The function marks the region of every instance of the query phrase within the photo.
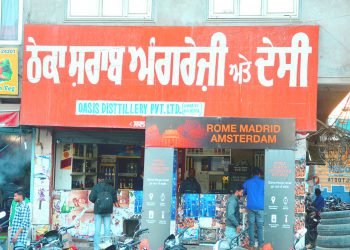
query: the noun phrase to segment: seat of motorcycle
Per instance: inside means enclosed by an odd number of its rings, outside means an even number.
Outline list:
[[[167,237],[165,241],[170,240],[174,240],[175,239],[175,235],[173,234],[171,234],[171,235]]]
[[[44,234],[44,236],[47,240],[48,243],[58,239],[59,237],[59,232],[56,230],[52,230]]]

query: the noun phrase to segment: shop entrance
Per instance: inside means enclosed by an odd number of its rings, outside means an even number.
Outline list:
[[[144,197],[142,218],[145,227],[149,227],[151,231],[150,240],[151,248],[156,249],[162,244],[160,235],[165,234],[174,226],[178,232],[187,226],[191,227],[187,236],[187,243],[194,244],[214,242],[224,236],[226,205],[230,188],[233,184],[242,183],[253,175],[253,168],[257,167],[265,173],[264,217],[265,221],[264,228],[265,242],[273,243],[274,249],[289,249],[293,241],[294,205],[294,154],[292,150],[294,146],[295,127],[294,120],[286,119],[241,119],[219,118],[151,118],[147,120],[146,135]],[[199,194],[183,194],[178,192],[174,199],[174,181],[178,190],[182,179],[186,178],[190,169],[194,169],[201,189]],[[162,209],[156,210],[159,201],[153,197],[165,195],[171,196],[171,204],[175,201],[177,205],[176,220],[167,222],[162,213]],[[171,169],[178,165],[176,174],[171,176]],[[157,192],[158,186],[162,188],[162,194]],[[175,155],[179,155],[178,162],[174,161]],[[245,203],[241,204],[243,215]],[[175,209],[172,205],[168,209]],[[151,203],[149,196],[153,199]]]
[[[7,215],[4,219],[0,220],[0,224],[8,219],[9,219],[10,210],[15,191],[20,188],[25,191],[27,198],[30,198],[31,188],[31,163],[32,141],[32,135],[31,130],[9,129],[4,129],[0,135],[0,211],[6,211]],[[6,233],[7,227],[3,227]]]

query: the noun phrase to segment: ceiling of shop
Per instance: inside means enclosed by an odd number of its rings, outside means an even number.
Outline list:
[[[338,86],[330,85],[318,85],[317,118],[322,121],[322,122],[327,123],[327,119],[329,115],[338,104],[350,91],[350,85],[336,85]]]

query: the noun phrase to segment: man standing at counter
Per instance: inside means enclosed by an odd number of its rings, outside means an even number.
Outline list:
[[[243,196],[243,188],[241,184],[237,185],[236,185],[229,191],[233,194],[231,194],[229,199],[228,200],[226,211],[226,226],[225,235],[227,240],[230,244],[230,246],[239,246],[238,238],[236,241],[232,242],[233,239],[240,233],[240,229],[239,227],[241,222],[240,215],[239,199]]]
[[[201,187],[197,180],[195,178],[195,170],[194,168],[190,168],[189,171],[189,177],[185,180],[182,181],[180,185],[180,194],[191,193],[200,194],[201,192]]]
[[[94,219],[95,223],[94,246],[94,250],[99,250],[100,238],[100,233],[103,220],[104,228],[104,236],[108,238],[110,237],[111,229],[111,215],[113,212],[113,204],[118,207],[116,191],[108,182],[109,181],[102,178],[99,178],[97,184],[93,188],[89,196],[89,200],[94,204]]]
[[[262,171],[258,168],[254,168],[254,175],[251,179],[247,180],[244,184],[244,194],[247,195],[248,222],[249,224],[249,249],[251,250],[255,249],[255,239],[254,235],[255,231],[255,222],[257,226],[258,245],[259,249],[262,249],[264,243],[263,236],[264,212],[264,180],[260,177],[262,177]]]

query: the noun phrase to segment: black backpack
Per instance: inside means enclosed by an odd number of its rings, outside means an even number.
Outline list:
[[[111,213],[111,212],[113,209],[113,198],[111,192],[107,191],[103,191],[98,193],[96,202],[97,210],[100,214],[104,214]]]

